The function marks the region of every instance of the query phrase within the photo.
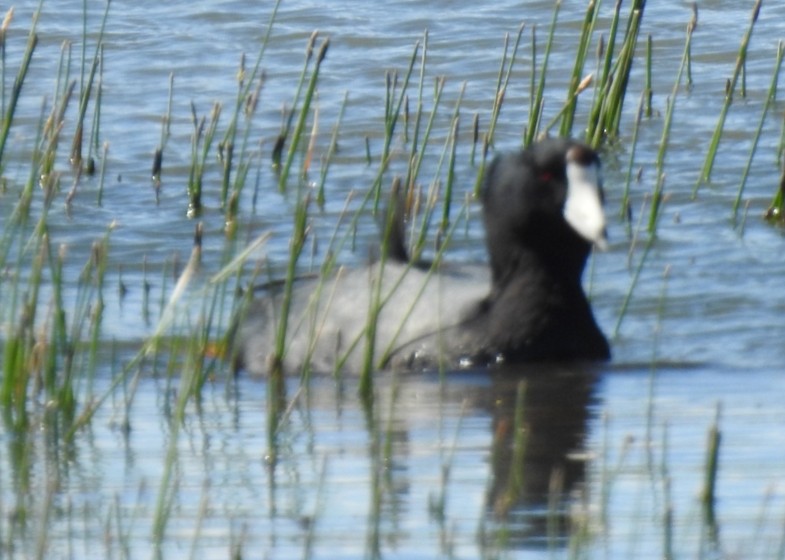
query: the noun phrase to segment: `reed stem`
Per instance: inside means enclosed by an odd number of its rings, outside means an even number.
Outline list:
[[[754,157],[765,123],[768,112],[772,104],[776,101],[776,97],[779,75],[783,59],[783,53],[785,49],[783,41],[779,41],[778,45],[775,63],[770,85],[763,107],[758,125],[754,136],[747,162],[743,171],[738,191],[732,209],[732,218],[735,225],[738,215],[738,211],[740,207],[744,189],[751,169]]]
[[[692,192],[692,197],[695,198],[701,185],[710,182],[711,174],[727,116],[731,105],[738,80],[746,63],[747,52],[751,37],[761,9],[762,0],[757,0],[753,8],[749,25],[741,41],[733,74],[726,87],[725,99],[710,143],[704,163]]]
[[[0,133],[0,170],[3,166],[3,158],[5,147],[14,118],[15,112],[30,65],[32,57],[38,42],[38,36],[35,30],[43,1],[44,0],[40,0],[39,6],[34,15],[26,46],[18,72],[13,84],[10,97],[8,101],[8,106],[5,112]]]

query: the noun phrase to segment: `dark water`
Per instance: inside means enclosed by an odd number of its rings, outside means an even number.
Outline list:
[[[530,370],[380,378],[374,415],[360,408],[354,384],[315,378],[306,392],[289,386],[292,405],[281,431],[275,469],[267,456],[267,384],[257,379],[226,380],[224,371],[204,387],[201,405],[189,404],[179,432],[171,421],[179,381],[144,376],[113,392],[69,451],[58,449],[44,430],[34,440],[28,472],[11,434],[0,430],[0,557],[31,558],[42,536],[47,558],[151,557],[157,504],[166,466],[171,465],[172,497],[161,547],[162,557],[226,558],[234,547],[253,558],[450,557],[568,557],[573,546],[593,558],[662,558],[670,546],[677,557],[779,558],[785,514],[785,415],[783,404],[785,244],[780,230],[760,219],[779,183],[778,158],[785,106],[779,98],[770,107],[743,196],[742,227],[732,219],[732,208],[769,87],[778,42],[785,34],[785,6],[765,2],[750,45],[746,74],[747,97],[733,103],[710,183],[692,196],[753,5],[728,0],[699,3],[699,22],[692,44],[692,89],[679,88],[665,169],[666,200],[656,236],[621,322],[621,310],[643,252],[645,233],[637,239],[617,216],[630,157],[635,107],[644,82],[643,57],[637,58],[619,144],[604,156],[611,248],[594,256],[587,280],[598,321],[613,339],[614,360],[596,371]],[[68,246],[67,298],[75,299],[76,279],[94,241],[114,222],[107,286],[126,285],[126,297],[106,289],[105,355],[92,393],[104,395],[117,363],[128,359],[155,327],[157,314],[172,290],[171,266],[187,261],[195,226],[184,194],[190,160],[191,102],[201,117],[218,101],[228,113],[236,94],[235,76],[243,51],[250,67],[269,22],[270,2],[113,2],[106,29],[101,136],[109,144],[103,202],[97,205],[98,179],[82,179],[70,211],[60,200],[51,207],[52,241]],[[315,230],[329,236],[350,190],[363,191],[375,178],[378,162],[366,165],[366,140],[377,159],[382,143],[385,71],[404,71],[417,41],[428,31],[427,84],[444,75],[446,89],[434,130],[434,147],[423,177],[431,179],[463,84],[463,130],[457,174],[463,199],[477,172],[469,163],[471,115],[487,127],[505,34],[514,35],[525,20],[524,44],[496,133],[497,149],[519,146],[528,108],[531,28],[536,23],[540,52],[552,14],[552,2],[454,3],[456,2],[282,2],[262,64],[267,75],[250,144],[268,159],[284,106],[291,103],[312,31],[330,37],[330,49],[320,78],[318,151],[323,153],[347,93],[338,154],[330,169],[325,210],[313,217]],[[1,204],[10,209],[27,172],[42,99],[51,99],[62,42],[72,40],[75,68],[81,54],[82,3],[45,4],[39,23],[39,43],[2,173],[9,183]],[[632,228],[647,215],[665,109],[681,59],[691,4],[667,0],[646,6],[642,38],[653,36],[654,116],[641,122],[633,172],[643,171],[631,188]],[[246,238],[273,231],[264,252],[275,265],[286,261],[293,200],[278,194],[270,166],[259,164],[256,206],[249,188],[243,195],[240,220]],[[545,112],[553,116],[562,104],[584,8],[582,1],[563,3],[552,55]],[[213,163],[206,175],[202,283],[220,268],[224,245],[218,165]],[[707,519],[701,503],[709,427],[718,419],[722,434],[715,515]],[[170,73],[174,80],[172,119],[158,199],[149,174],[167,106]],[[9,76],[16,67],[34,4],[17,5],[8,43]],[[482,259],[482,237],[475,219],[448,256],[461,262]],[[358,250],[340,255],[344,263],[364,262],[377,231],[371,219],[359,226]],[[527,426],[524,459],[514,455],[515,395],[524,381],[522,422]],[[153,319],[144,320],[142,274],[152,283]],[[103,7],[88,7],[88,26],[94,39]],[[606,33],[613,5],[606,0],[598,26]],[[512,471],[524,465],[517,492],[510,493]],[[549,503],[553,483],[563,490],[563,499]],[[18,523],[22,505],[29,509],[27,524]],[[582,104],[577,122],[584,122],[588,104]],[[401,144],[394,166],[405,156]]]

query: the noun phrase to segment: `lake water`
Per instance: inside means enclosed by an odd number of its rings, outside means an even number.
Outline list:
[[[732,209],[771,82],[778,41],[785,38],[785,5],[765,1],[749,45],[745,97],[734,97],[710,182],[693,194],[753,3],[719,0],[698,2],[699,20],[692,41],[692,88],[679,87],[665,168],[665,198],[655,240],[636,277],[646,241],[645,227],[665,113],[680,63],[692,4],[675,0],[648,3],[618,143],[603,156],[611,248],[593,257],[586,279],[597,319],[612,340],[614,359],[590,372],[563,367],[378,377],[374,412],[365,413],[354,381],[315,377],[305,389],[291,379],[274,462],[269,455],[267,382],[217,367],[180,424],[173,420],[180,381],[144,368],[113,390],[110,383],[152,332],[175,283],[171,269],[187,262],[197,220],[187,217],[193,107],[200,118],[221,102],[220,139],[234,104],[241,53],[252,67],[272,14],[272,3],[230,0],[215,2],[112,2],[105,30],[99,149],[108,146],[101,204],[98,177],[81,177],[70,206],[64,203],[74,179],[64,158],[58,163],[63,182],[47,219],[52,243],[67,246],[64,290],[67,307],[77,301],[79,275],[95,241],[111,231],[98,374],[78,384],[80,396],[109,396],[69,446],[40,419],[23,438],[0,426],[0,558],[92,558],[227,558],[360,558],[560,558],[574,555],[592,558],[782,558],[785,515],[785,289],[785,240],[780,229],[761,219],[779,185],[784,103],[776,98],[765,120],[736,222]],[[364,194],[377,175],[383,139],[386,72],[405,73],[416,42],[428,31],[425,101],[431,107],[436,76],[446,79],[422,180],[443,176],[436,166],[461,94],[461,130],[456,169],[458,202],[470,192],[478,169],[470,161],[472,117],[487,131],[505,38],[526,22],[520,54],[496,131],[495,149],[518,148],[528,114],[532,28],[536,25],[540,58],[553,14],[553,2],[388,2],[283,0],[261,63],[266,76],[248,145],[258,156],[238,206],[242,245],[267,230],[273,233],[262,251],[275,271],[284,269],[292,226],[293,196],[279,194],[269,159],[282,117],[297,88],[309,36],[316,30],[331,42],[318,82],[317,170],[346,98],[337,153],[329,168],[325,207],[312,215],[316,264],[352,190]],[[28,174],[42,102],[51,103],[63,41],[73,41],[73,78],[81,65],[82,2],[45,3],[38,24],[39,41],[3,161],[3,227]],[[225,264],[227,246],[220,200],[220,167],[212,147],[205,176],[202,268],[188,296],[193,316],[207,279]],[[586,3],[563,2],[551,56],[545,110],[552,117],[563,102]],[[639,124],[631,188],[632,226],[618,218],[627,177],[637,102],[644,85],[644,43],[652,36],[654,115]],[[6,97],[21,54],[36,2],[18,3],[7,39]],[[483,259],[482,234],[474,205],[447,258],[465,262]],[[701,504],[710,429],[716,421],[721,432],[715,507],[709,516]],[[377,235],[373,217],[359,223],[355,250],[338,255],[348,265],[366,262]],[[165,144],[159,191],[150,178],[173,78],[170,136]],[[87,60],[92,58],[104,6],[90,5],[87,14]],[[522,458],[512,440],[520,381],[526,439]],[[614,4],[605,0],[595,33],[607,35]],[[398,136],[393,166],[401,165],[408,148]],[[45,418],[46,401],[31,398],[34,418]],[[585,123],[589,97],[579,105],[577,123]],[[155,529],[162,501],[167,524]],[[74,99],[65,125],[73,135]],[[145,305],[143,283],[151,284],[149,311]],[[515,492],[508,491],[516,472],[523,477]]]

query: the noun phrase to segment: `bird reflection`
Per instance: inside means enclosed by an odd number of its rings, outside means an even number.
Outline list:
[[[570,365],[507,366],[496,369],[487,404],[492,415],[493,436],[491,456],[492,479],[487,500],[490,519],[485,537],[494,539],[495,529],[503,529],[508,546],[536,547],[553,545],[555,540],[563,544],[570,532],[570,505],[583,487],[586,471],[584,448],[588,422],[595,400],[596,373],[588,366]]]
[[[587,432],[597,401],[596,391],[599,372],[588,365],[531,365],[521,366],[497,365],[489,369],[377,379],[375,406],[357,411],[352,391],[337,393],[327,390],[329,379],[314,379],[315,386],[297,401],[302,405],[304,424],[296,432],[311,431],[313,439],[325,445],[332,465],[346,477],[357,476],[357,485],[369,487],[370,508],[365,528],[368,557],[382,557],[386,548],[401,546],[411,535],[413,519],[420,526],[418,502],[427,486],[429,519],[438,523],[447,556],[453,539],[453,523],[461,523],[479,513],[479,540],[463,535],[487,550],[512,549],[541,549],[565,546],[575,527],[571,527],[572,511],[584,487],[588,467],[584,459]],[[452,483],[450,469],[476,468],[478,451],[480,461],[487,457],[487,478],[478,478],[474,469],[467,484],[463,473]],[[358,436],[358,420],[364,416],[368,456],[361,462],[352,452]],[[442,430],[463,419],[471,419],[471,429],[459,430],[446,443]],[[287,459],[288,448],[281,448],[278,455],[289,470],[299,463],[296,454]],[[430,474],[436,465],[442,465],[442,479],[435,484]],[[287,478],[277,478],[274,463],[271,467],[271,489]],[[345,496],[336,493],[330,502],[347,504]],[[464,509],[479,502],[481,510],[475,513]],[[346,488],[345,481],[334,488]],[[338,442],[338,447],[332,448],[330,442]],[[470,441],[460,441],[465,434]]]

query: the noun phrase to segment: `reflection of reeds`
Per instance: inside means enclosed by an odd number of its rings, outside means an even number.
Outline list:
[[[525,411],[526,381],[520,381],[517,387],[513,423],[511,427],[512,431],[512,452],[510,456],[510,472],[506,487],[502,493],[498,496],[494,505],[494,510],[497,516],[504,518],[509,514],[511,508],[517,503],[524,491],[524,477],[528,476],[524,469],[525,463],[524,459],[526,450],[529,427],[524,423]]]
[[[718,404],[716,414],[715,421],[709,429],[708,435],[704,485],[701,494],[701,498],[704,508],[704,521],[707,527],[716,532],[716,509],[715,511],[717,478],[719,466],[719,454],[721,439],[721,432],[719,427],[721,408]]]

